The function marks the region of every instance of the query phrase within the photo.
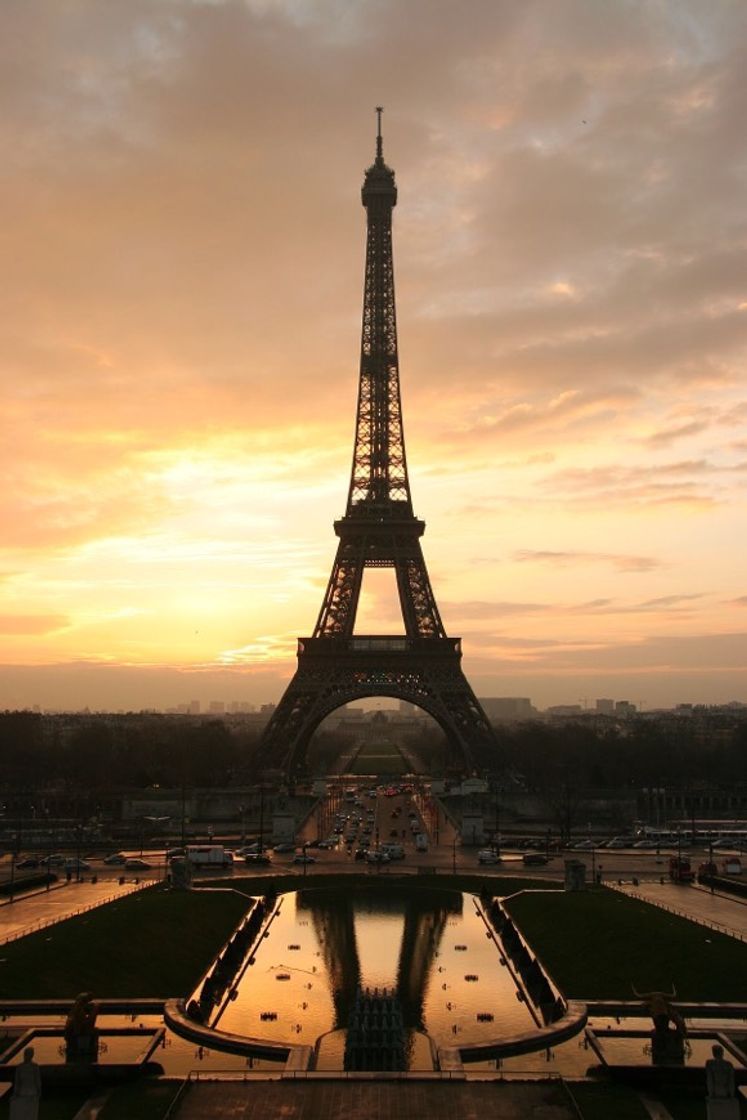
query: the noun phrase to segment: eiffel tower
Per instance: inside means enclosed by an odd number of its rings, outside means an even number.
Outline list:
[[[497,750],[493,731],[461,668],[461,640],[446,635],[429,579],[420,543],[426,524],[413,514],[402,424],[392,250],[392,211],[398,197],[393,171],[384,163],[380,107],[374,163],[365,173],[361,199],[368,215],[359,388],[352,472],[345,515],[333,524],[340,542],[313,636],[298,639],[297,670],[266,728],[255,759],[255,766],[282,769],[291,775],[302,769],[309,739],[322,720],[339,706],[365,697],[388,696],[410,702],[429,713],[444,731],[453,755],[460,756],[462,770],[496,768]],[[354,629],[364,569],[394,567],[405,636],[356,636]]]

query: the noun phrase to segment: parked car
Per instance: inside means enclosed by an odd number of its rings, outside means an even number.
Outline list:
[[[485,849],[478,851],[478,862],[481,864],[493,864],[501,862],[500,858],[492,849]]]
[[[316,862],[316,857],[304,853],[300,853],[295,855],[292,862],[295,864],[308,864]]]
[[[144,859],[139,857],[132,857],[127,859],[124,865],[126,869],[137,870],[151,869],[151,864]]]
[[[274,845],[273,851],[281,854],[295,851],[295,844],[288,842],[281,842]]]
[[[548,862],[548,858],[545,854],[538,852],[525,852],[522,857],[524,865],[546,865]]]
[[[390,857],[388,853],[378,850],[371,850],[367,852],[366,857],[367,862],[376,863],[385,863],[390,861]]]
[[[38,869],[40,865],[39,857],[27,857],[16,862],[15,866],[17,870],[25,870]]]
[[[112,853],[103,858],[103,862],[105,865],[112,866],[121,866],[125,864],[128,858],[123,853],[119,852],[117,853]],[[183,854],[182,850],[174,850],[174,854]],[[170,851],[169,856],[172,854]]]
[[[253,853],[248,853],[244,856],[244,860],[247,865],[258,866],[256,865],[268,866],[272,863],[270,857],[263,853],[255,852]]]
[[[76,872],[87,871],[91,871],[91,865],[83,859],[67,858],[64,862],[64,870]]]
[[[366,859],[369,850],[363,847],[360,847],[355,850],[354,857],[354,861],[361,861]]]
[[[56,853],[40,859],[40,866],[61,867],[65,862],[66,857],[62,854]]]
[[[333,849],[338,846],[338,837],[323,840],[319,841],[316,845],[319,849],[325,849],[323,850]]]

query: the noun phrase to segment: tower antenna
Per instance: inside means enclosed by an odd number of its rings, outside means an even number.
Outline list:
[[[383,160],[382,121],[383,106],[376,106],[377,120],[377,160]]]

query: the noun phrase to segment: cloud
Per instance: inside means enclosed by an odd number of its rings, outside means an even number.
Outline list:
[[[646,445],[656,447],[667,446],[676,441],[705,431],[709,427],[706,422],[692,421],[675,427],[651,433],[640,441]]]
[[[747,279],[744,140],[747,15],[740,5],[590,5],[587,0],[473,1],[468,10],[442,0],[297,3],[293,0],[128,0],[128,4],[28,0],[0,11],[5,285],[0,286],[3,495],[3,615],[73,620],[63,633],[7,635],[7,660],[164,659],[166,637],[175,658],[208,661],[282,656],[284,635],[309,630],[334,548],[330,526],[345,503],[356,400],[365,222],[358,188],[373,155],[374,103],[385,96],[385,156],[396,169],[399,192],[394,231],[403,397],[410,467],[446,528],[437,542],[446,609],[469,621],[531,618],[529,641],[562,642],[569,617],[632,613],[644,639],[663,613],[678,625],[690,609],[715,632],[730,625],[727,603],[741,600],[740,573],[725,570],[723,555],[742,553]],[[635,598],[626,599],[612,582],[618,572],[637,574]],[[686,582],[667,586],[675,542]],[[129,628],[116,618],[124,597],[137,615]],[[719,595],[688,599],[687,587],[717,587]],[[545,564],[555,565],[560,585],[547,592]],[[199,627],[183,622],[202,610],[212,625]],[[496,572],[511,578],[493,603]],[[670,463],[667,452],[680,441],[686,452]]]
[[[519,562],[547,563],[553,566],[577,566],[596,563],[607,564],[622,572],[646,572],[661,567],[661,561],[652,557],[601,553],[540,550],[525,550],[514,551],[512,558]]]
[[[8,635],[42,635],[49,634],[62,629],[69,625],[70,620],[62,615],[51,614],[47,615],[0,615],[0,633]]]

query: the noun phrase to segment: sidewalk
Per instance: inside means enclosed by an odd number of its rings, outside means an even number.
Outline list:
[[[577,1120],[578,1115],[559,1081],[523,1082],[455,1082],[408,1080],[376,1080],[373,1074],[371,1080],[302,1082],[224,1083],[191,1083],[174,1111],[175,1120],[273,1120],[280,1116],[290,1120],[349,1120],[354,1117],[376,1120],[465,1120],[487,1116],[494,1120],[529,1120],[532,1116],[546,1120]]]
[[[681,885],[669,883],[640,882],[636,887],[626,882],[614,888],[622,892],[670,910],[707,925],[711,925],[723,932],[747,941],[747,905],[743,899],[734,899],[723,894],[713,893],[707,888],[690,885]]]
[[[45,889],[15,899],[0,906],[0,943],[18,935],[65,919],[79,912],[105,903],[112,899],[132,892],[150,884],[152,880],[142,880],[137,885],[132,878],[121,885],[115,880],[105,880],[97,883],[66,881],[51,885],[49,890]]]

